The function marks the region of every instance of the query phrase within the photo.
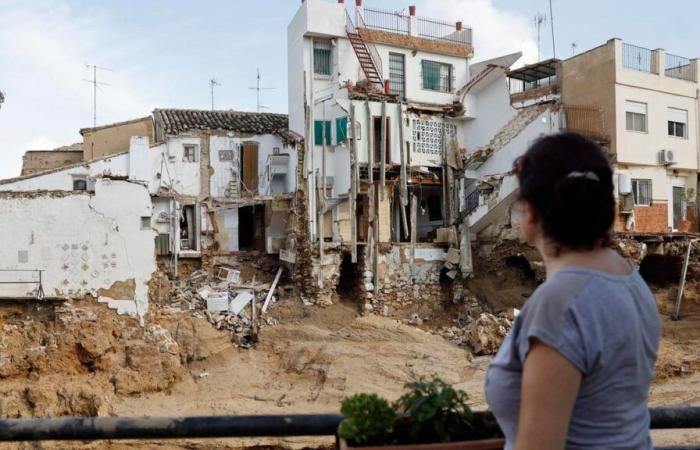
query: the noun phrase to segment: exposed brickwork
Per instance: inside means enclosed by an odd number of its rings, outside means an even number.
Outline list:
[[[415,50],[451,56],[469,58],[473,56],[474,51],[472,45],[426,39],[417,37],[365,28],[358,28],[358,32],[366,42],[395,46]]]
[[[527,90],[522,92],[511,94],[511,103],[515,103],[547,96],[556,94],[560,91],[558,86],[546,86]]]
[[[643,206],[635,207],[634,211],[635,217],[635,225],[633,230],[627,230],[625,227],[625,222],[628,216],[625,214],[619,214],[616,216],[615,227],[615,232],[624,232],[628,231],[639,232],[668,232],[668,207],[666,203],[657,202],[649,206]]]
[[[29,175],[48,170],[55,169],[79,163],[83,161],[83,151],[68,151],[50,150],[48,151],[27,151],[23,157],[23,163],[21,172],[21,176]]]

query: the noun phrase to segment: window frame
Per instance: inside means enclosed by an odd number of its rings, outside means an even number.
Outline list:
[[[199,162],[199,145],[195,144],[183,144],[183,152],[182,163],[195,163]],[[192,150],[192,159],[188,158],[188,150]]]
[[[454,84],[453,80],[454,74],[454,67],[452,64],[431,60],[423,59],[421,62],[421,85],[423,90],[428,90],[434,92],[449,94],[453,93],[454,89]],[[428,87],[426,83],[426,66],[431,64],[436,65],[438,70],[437,87],[438,88]],[[446,67],[448,72],[446,82],[447,82],[446,91],[443,87],[443,81],[442,68]]]
[[[407,98],[406,87],[406,55],[403,53],[393,52],[389,52],[389,70],[390,90],[392,95],[396,95],[400,100],[404,100]],[[392,65],[392,61],[393,62],[396,63],[396,58],[400,59],[402,71],[401,76],[401,90],[396,89],[396,83],[392,80],[392,75],[398,75],[395,70],[396,64]]]
[[[653,182],[651,179],[641,178],[634,178],[631,180],[632,188],[632,193],[635,207],[647,207],[652,206],[653,202]],[[648,182],[648,203],[640,203],[640,184]]]
[[[330,40],[314,39],[313,42],[313,72],[315,77],[327,78],[330,79],[333,71],[333,45]],[[325,67],[321,67],[320,60],[317,52],[327,52],[327,73],[318,70],[325,69]]]
[[[669,116],[667,119],[667,133],[669,137],[677,138],[682,139],[688,139],[688,111],[681,108],[667,107],[667,115]],[[670,117],[670,115],[680,113],[685,116],[685,121],[681,122],[674,120]],[[678,130],[679,126],[682,126],[682,135],[675,134]]]
[[[649,126],[648,121],[648,103],[627,100],[625,103],[625,117],[626,131],[629,131],[639,133],[648,133]],[[643,119],[643,125],[642,129],[635,129],[635,120],[633,119],[640,117]],[[635,108],[630,108],[631,105],[643,105],[644,109],[644,114],[630,109],[634,109]],[[632,127],[629,126],[631,122]]]

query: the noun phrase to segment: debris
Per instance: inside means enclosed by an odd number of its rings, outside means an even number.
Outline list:
[[[460,261],[460,250],[456,248],[450,248],[447,253],[446,260],[446,262],[451,264],[454,265],[459,265]]]
[[[454,228],[440,228],[436,229],[436,236],[435,243],[450,243],[448,244],[456,243],[457,240],[456,235]]]
[[[236,297],[232,300],[227,308],[227,310],[236,315],[239,315],[244,308],[252,301],[254,297],[253,293],[249,290],[245,290],[243,291],[239,291]]]
[[[268,307],[274,291],[278,283],[281,276],[283,270],[281,266],[277,272],[266,298],[262,307],[262,313],[266,313]]]
[[[209,294],[206,300],[207,304],[207,312],[211,313],[214,312],[229,311],[229,296],[228,292],[214,292]]]
[[[225,266],[221,266],[217,268],[216,277],[220,280],[225,281],[231,283],[240,283],[241,281],[240,275],[241,275],[240,271]]]

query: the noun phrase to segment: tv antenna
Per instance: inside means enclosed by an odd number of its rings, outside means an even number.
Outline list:
[[[4,104],[5,96],[5,95],[3,91],[0,91],[0,107],[1,109],[3,102]]]
[[[554,32],[554,22],[553,13],[552,0],[549,0],[550,18],[550,26],[551,28],[552,42],[553,58],[556,58],[555,35]]]
[[[113,72],[115,70],[109,68],[101,67],[96,65],[86,64],[86,68],[92,69],[92,79],[83,79],[83,81],[91,83],[93,86],[93,126],[96,127],[96,123],[97,99],[97,90],[100,85],[108,86],[108,83],[100,82],[98,81],[97,76],[98,70],[101,70]]]
[[[572,50],[572,56],[575,56],[576,52],[577,44],[576,42],[572,42],[571,44]]]
[[[537,30],[537,43],[538,59],[538,63],[541,59],[541,27],[546,24],[547,20],[545,15],[538,13],[534,19],[535,26]]]
[[[211,93],[211,108],[212,112],[215,109],[214,104],[214,87],[216,86],[220,86],[221,84],[214,78],[213,78],[209,80],[209,81]]]
[[[261,112],[261,109],[269,109],[268,107],[261,105],[260,100],[260,91],[265,90],[274,90],[274,87],[260,87],[261,78],[260,71],[258,67],[257,72],[256,83],[256,87],[249,87],[250,90],[255,90],[257,94],[257,113]]]

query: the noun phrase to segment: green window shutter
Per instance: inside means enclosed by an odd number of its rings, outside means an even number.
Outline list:
[[[347,133],[348,117],[344,117],[340,117],[336,119],[336,128],[337,144],[347,141]]]
[[[323,144],[323,121],[314,121],[314,143],[319,146]],[[325,121],[326,144],[329,145],[331,144],[331,121]]]
[[[440,64],[430,61],[422,61],[423,77],[423,88],[431,90],[440,90]]]

